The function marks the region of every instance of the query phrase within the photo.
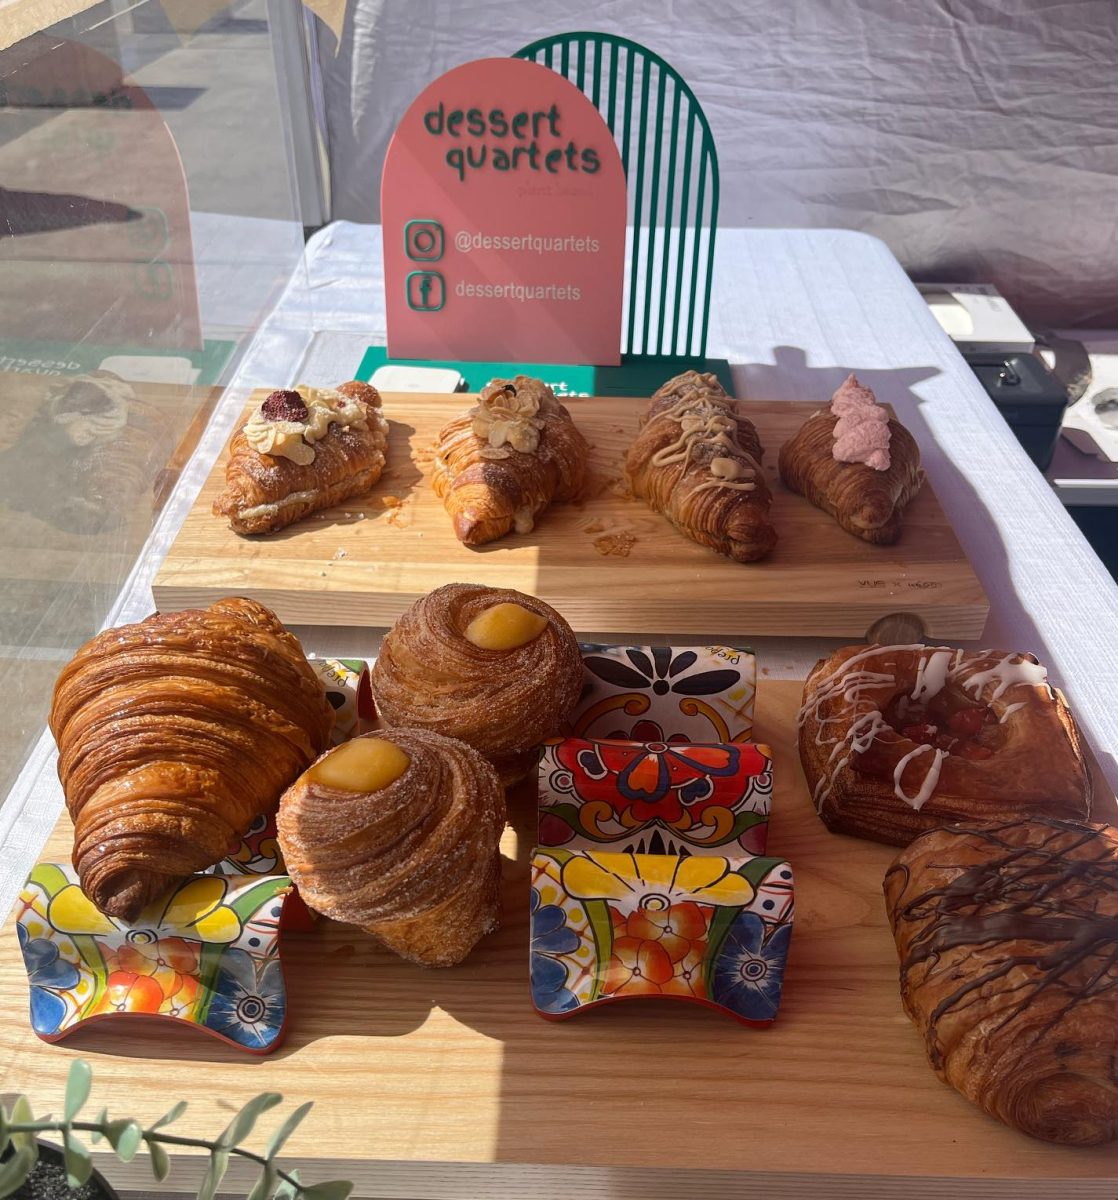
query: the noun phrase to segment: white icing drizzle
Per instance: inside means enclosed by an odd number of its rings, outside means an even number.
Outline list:
[[[966,671],[963,667],[964,651],[912,644],[891,646],[871,646],[857,653],[814,684],[814,694],[799,710],[797,725],[801,729],[810,715],[816,723],[815,745],[832,747],[826,763],[829,769],[816,784],[813,799],[820,810],[840,774],[855,754],[865,753],[879,734],[891,734],[899,741],[902,737],[885,721],[875,701],[862,698],[865,691],[895,684],[896,674],[874,668],[867,660],[879,658],[884,669],[894,665],[888,656],[910,651],[922,652],[911,696],[902,699],[927,703],[955,680],[978,699],[986,684],[996,684],[986,703],[996,703],[1013,685],[1037,686],[1047,684],[1046,668],[1018,654],[1007,654],[987,669]],[[950,753],[924,743],[903,756],[894,768],[894,795],[918,811],[935,792],[944,760]],[[933,755],[916,795],[906,794],[901,780],[909,763],[928,753]],[[848,725],[844,717],[823,717],[823,706],[838,698],[855,709],[855,717]],[[999,719],[1001,724],[1028,702],[1023,701],[1006,706]],[[842,736],[832,736],[828,726],[846,726]],[[977,658],[987,657],[991,651],[981,651]],[[874,705],[858,712],[859,705]]]
[[[1015,664],[1012,659],[1020,656],[1013,654],[1007,654],[995,665],[985,670],[971,673],[962,683],[964,690],[975,689],[976,696],[986,684],[997,680],[997,685],[989,697],[989,701],[997,701],[1012,685],[1025,684],[1031,686],[1045,685],[1047,681],[1047,670],[1038,663],[1030,662],[1026,659]]]
[[[922,743],[901,758],[893,769],[894,795],[907,803],[916,811],[920,810],[933,793],[939,778],[943,759],[949,756],[947,752]],[[933,759],[915,796],[910,796],[905,793],[902,782],[904,770],[911,761],[929,751],[933,752]]]
[[[952,653],[949,649],[936,649],[926,658],[921,659],[918,669],[914,688],[910,696],[913,701],[930,700],[940,693],[946,685]]]

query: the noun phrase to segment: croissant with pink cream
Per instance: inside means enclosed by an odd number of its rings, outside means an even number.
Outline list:
[[[908,430],[876,402],[874,395],[851,374],[834,394],[830,406],[814,413],[780,451],[778,462],[781,479],[790,488],[833,517],[842,528],[870,543],[891,544],[900,536],[903,510],[921,488],[924,476],[917,445]]]
[[[1090,811],[1091,782],[1072,717],[1061,695],[1048,684],[1046,670],[1032,655],[923,646],[851,645],[818,662],[806,682],[799,722],[799,749],[804,772],[819,814],[830,830],[904,846],[920,833],[951,822],[1040,818],[1085,819]]]

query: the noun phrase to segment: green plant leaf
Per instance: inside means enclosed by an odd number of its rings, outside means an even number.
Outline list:
[[[130,1162],[135,1156],[141,1144],[144,1132],[136,1121],[128,1119],[122,1119],[109,1122],[106,1128],[106,1137],[122,1162]]]
[[[292,1170],[289,1174],[289,1178],[281,1181],[274,1195],[273,1200],[295,1200],[300,1194],[299,1174],[297,1170]]]
[[[35,1118],[28,1098],[24,1095],[18,1095],[9,1113],[9,1121],[11,1125],[33,1123]],[[34,1134],[29,1132],[16,1133],[12,1132],[9,1137],[17,1152],[21,1149],[32,1149],[35,1145]]]
[[[0,1104],[0,1156],[6,1150],[10,1140],[8,1115],[6,1110]]]
[[[34,1150],[27,1148],[21,1148],[6,1162],[0,1165],[0,1197],[9,1197],[20,1188],[27,1178],[37,1159],[37,1155]]]
[[[354,1188],[354,1184],[346,1181],[329,1181],[303,1188],[299,1194],[301,1200],[347,1200]]]
[[[103,1139],[104,1135],[100,1129],[90,1131],[90,1140],[91,1144],[96,1145]],[[108,1113],[107,1108],[103,1108],[98,1116],[97,1123],[104,1128],[108,1123]]]
[[[166,1179],[170,1171],[170,1159],[168,1153],[162,1144],[150,1137],[145,1137],[150,1157],[153,1174],[155,1179],[160,1182]]]
[[[260,1178],[248,1197],[248,1200],[270,1200],[277,1178],[277,1170],[274,1164],[268,1163],[264,1168]]]
[[[212,1150],[208,1168],[198,1193],[197,1200],[213,1200],[228,1167],[230,1152],[228,1148],[218,1147]]]
[[[248,1101],[230,1122],[217,1140],[217,1146],[222,1147],[238,1145],[250,1134],[258,1117],[264,1112],[282,1102],[283,1096],[278,1093],[261,1093]]]
[[[92,1072],[88,1063],[81,1059],[75,1059],[71,1064],[65,1091],[63,1120],[68,1121],[74,1120],[88,1099],[91,1087]]]
[[[313,1106],[313,1100],[300,1106],[289,1115],[268,1141],[265,1151],[265,1157],[269,1159],[274,1158]]]
[[[187,1109],[187,1101],[179,1101],[158,1120],[150,1126],[150,1130],[155,1130],[170,1124],[180,1118]]]
[[[72,1189],[80,1187],[89,1179],[93,1169],[92,1159],[89,1151],[73,1133],[65,1133],[64,1138],[64,1155],[68,1186]]]

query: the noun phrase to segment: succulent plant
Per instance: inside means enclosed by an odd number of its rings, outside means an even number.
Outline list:
[[[78,1134],[88,1134],[91,1145],[106,1139],[122,1162],[130,1162],[142,1148],[146,1148],[156,1181],[163,1181],[171,1170],[170,1147],[194,1147],[209,1151],[209,1163],[198,1193],[199,1200],[213,1200],[233,1155],[250,1160],[260,1165],[261,1173],[247,1200],[347,1200],[355,1185],[343,1180],[304,1185],[296,1171],[287,1172],[278,1165],[276,1155],[313,1105],[309,1101],[291,1112],[270,1137],[262,1154],[242,1146],[263,1113],[283,1102],[279,1093],[264,1092],[249,1100],[217,1137],[211,1140],[174,1135],[163,1130],[181,1117],[188,1105],[182,1100],[147,1128],[134,1118],[111,1118],[104,1109],[96,1120],[79,1120],[79,1114],[89,1098],[93,1071],[83,1059],[72,1062],[65,1093],[62,1119],[34,1117],[28,1097],[19,1095],[9,1109],[0,1108],[0,1154],[12,1149],[6,1160],[0,1163],[0,1198],[11,1196],[26,1180],[38,1159],[37,1135],[60,1133],[69,1186],[76,1189],[88,1180],[93,1172],[92,1154]]]

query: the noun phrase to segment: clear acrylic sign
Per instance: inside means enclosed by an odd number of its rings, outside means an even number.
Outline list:
[[[403,359],[501,359],[617,365],[620,348],[626,209],[625,176],[612,134],[589,99],[569,81],[542,65],[517,59],[495,58],[466,63],[437,79],[412,103],[397,129],[386,156],[381,195],[389,356]]]

